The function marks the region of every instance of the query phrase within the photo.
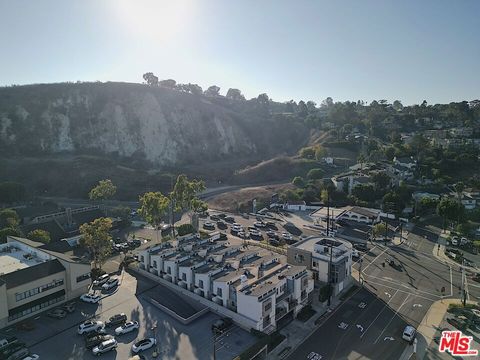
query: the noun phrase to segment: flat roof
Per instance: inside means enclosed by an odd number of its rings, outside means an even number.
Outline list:
[[[9,246],[6,244],[0,248],[0,274],[6,274],[32,266],[40,264],[47,260],[41,258],[37,256],[31,250],[30,252],[16,247],[13,245]]]
[[[313,253],[315,248],[316,244],[329,246],[331,241],[333,242],[335,248],[341,246],[339,245],[352,246],[349,242],[341,239],[316,236],[314,236],[301,241],[291,245],[291,247],[309,251]]]

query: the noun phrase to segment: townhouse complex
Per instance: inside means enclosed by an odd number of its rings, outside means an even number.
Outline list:
[[[309,295],[313,292],[314,285],[311,272],[303,265],[297,266],[287,264],[285,256],[255,246],[241,245],[234,246],[225,241],[220,240],[217,233],[206,239],[201,239],[197,236],[190,236],[178,239],[171,243],[165,243],[142,250],[139,254],[140,268],[162,279],[208,300],[209,307],[216,309],[220,306],[236,314],[235,319],[257,330],[269,333],[275,330],[280,320],[295,316],[309,301]]]

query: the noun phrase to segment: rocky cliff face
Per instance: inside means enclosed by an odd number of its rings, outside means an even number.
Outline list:
[[[115,155],[123,158],[142,159],[159,166],[211,162],[252,156],[266,158],[275,155],[294,151],[305,142],[308,135],[303,125],[283,118],[274,118],[254,109],[249,103],[245,103],[245,111],[238,111],[238,104],[233,108],[226,99],[213,99],[162,88],[152,88],[145,85],[120,83],[83,83],[79,84],[59,84],[20,86],[0,89],[0,150],[8,155],[32,155],[66,153],[81,154]]]

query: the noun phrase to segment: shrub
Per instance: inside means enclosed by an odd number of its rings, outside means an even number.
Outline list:
[[[177,232],[179,236],[182,236],[193,233],[195,229],[194,228],[191,224],[183,224],[177,227]]]

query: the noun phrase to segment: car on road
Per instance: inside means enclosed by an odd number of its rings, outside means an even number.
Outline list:
[[[77,332],[81,335],[89,333],[104,328],[105,324],[101,321],[96,321],[88,320],[78,326]]]
[[[407,341],[411,344],[414,340],[416,335],[416,330],[413,326],[407,325],[409,326],[406,326],[402,334],[402,338]]]
[[[152,338],[146,338],[136,342],[132,345],[132,352],[135,353],[136,353],[147,350],[154,346],[156,343],[156,339]]]
[[[67,312],[68,313],[73,313],[75,310],[76,306],[75,302],[71,302],[63,304],[61,308]]]
[[[79,298],[83,301],[89,303],[97,303],[101,300],[101,296],[99,294],[91,293],[86,293],[88,294],[84,294]]]
[[[56,308],[49,311],[46,315],[49,317],[58,319],[62,319],[66,317],[67,313],[66,311],[60,308]]]
[[[368,251],[368,245],[363,243],[357,243],[353,245],[354,250],[355,249],[363,252]]]
[[[220,332],[220,333],[225,331],[226,330],[231,326],[232,326],[233,322],[231,318],[223,318],[216,320],[212,325],[212,332],[216,333]]]
[[[353,251],[352,249],[352,259],[358,259],[360,258],[360,254],[359,251],[354,249]]]
[[[104,341],[97,346],[92,349],[93,356],[94,355],[98,356],[109,351],[116,349],[118,345],[117,341],[114,339]]]
[[[120,314],[116,314],[109,318],[109,320],[104,324],[108,327],[117,326],[115,325],[124,324],[126,321],[127,323],[127,315],[124,313],[118,313]]]
[[[115,329],[115,334],[118,335],[126,334],[131,332],[137,329],[139,329],[139,323],[136,321],[131,321],[127,322],[123,325]]]
[[[457,246],[458,246],[459,242],[459,240],[458,236],[453,236],[451,239],[451,241],[452,245]]]
[[[110,278],[106,283],[102,285],[102,289],[105,290],[109,290],[113,288],[116,288],[119,284],[119,279],[117,278]]]
[[[108,274],[104,274],[100,276],[93,282],[93,286],[100,286],[107,282],[110,278],[110,275]]]
[[[211,222],[206,222],[203,224],[203,228],[209,230],[215,230],[215,224]]]
[[[111,335],[105,334],[94,334],[93,336],[89,336],[85,338],[85,346],[87,349],[91,349],[105,341],[110,340],[115,338]]]

